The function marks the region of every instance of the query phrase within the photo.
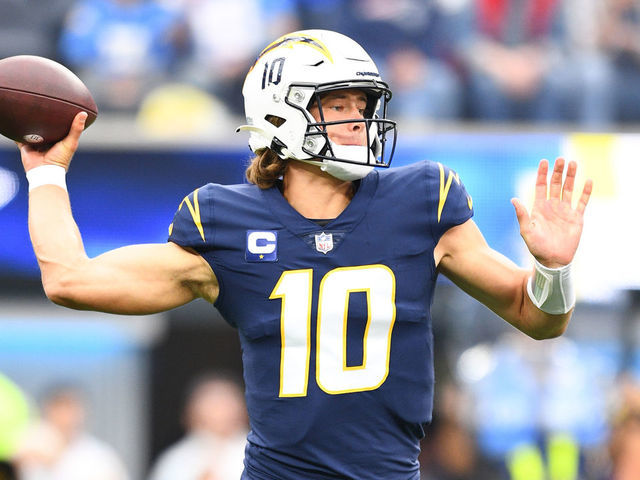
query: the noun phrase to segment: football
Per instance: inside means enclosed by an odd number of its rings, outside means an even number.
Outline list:
[[[43,57],[27,55],[7,57],[0,61],[0,134],[15,141],[26,143],[39,147],[46,147],[62,139],[67,135],[74,117],[79,112],[84,111],[88,113],[85,129],[94,122],[98,114],[97,106],[87,87],[71,70],[52,60]]]

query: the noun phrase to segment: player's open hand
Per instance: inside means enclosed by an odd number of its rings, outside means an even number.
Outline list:
[[[529,250],[538,261],[547,267],[554,268],[566,265],[572,261],[578,246],[582,232],[584,212],[592,191],[592,183],[590,179],[586,181],[576,207],[571,206],[577,168],[576,162],[572,161],[568,163],[565,180],[563,184],[563,175],[566,161],[562,158],[558,158],[555,163],[549,184],[547,180],[549,165],[547,160],[542,160],[539,165],[537,174],[534,204],[530,215],[519,199],[512,199],[520,227],[520,232]]]
[[[43,165],[56,165],[61,166],[67,170],[74,154],[78,147],[79,139],[84,129],[85,123],[88,115],[84,112],[80,112],[75,117],[70,128],[69,134],[63,139],[55,144],[47,150],[39,150],[25,143],[16,142],[20,150],[22,161],[25,171]]]

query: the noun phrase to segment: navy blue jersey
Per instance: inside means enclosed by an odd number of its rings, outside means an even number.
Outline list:
[[[251,426],[245,460],[245,477],[253,480],[346,479],[419,479],[418,453],[424,425],[431,417],[434,377],[430,309],[436,278],[434,248],[444,231],[467,220],[473,215],[472,204],[457,174],[437,163],[421,162],[409,166],[373,172],[363,179],[348,207],[338,217],[322,227],[296,212],[276,187],[262,190],[253,185],[207,185],[191,193],[180,205],[170,229],[170,241],[196,250],[211,265],[221,288],[215,305],[229,323],[237,328],[241,339],[247,402]]]

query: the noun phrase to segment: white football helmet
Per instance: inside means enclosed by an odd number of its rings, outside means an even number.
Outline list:
[[[363,48],[349,37],[328,30],[303,30],[284,35],[266,47],[259,55],[246,77],[243,88],[247,124],[237,129],[250,131],[249,147],[255,152],[260,149],[270,148],[282,158],[290,158],[317,164],[325,171],[344,180],[353,180],[364,177],[374,166],[389,167],[395,147],[396,123],[386,119],[387,104],[391,97],[388,85],[381,80],[377,67]],[[324,120],[320,98],[322,93],[342,89],[359,89],[366,93],[367,103],[364,118],[344,120],[334,122],[316,121],[307,108],[318,101],[320,115]],[[367,139],[367,146],[337,145],[329,140],[326,129],[328,124],[364,122]]]

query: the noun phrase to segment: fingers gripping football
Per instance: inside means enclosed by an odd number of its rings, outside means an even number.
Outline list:
[[[72,158],[78,147],[80,137],[85,127],[85,123],[88,116],[86,112],[80,112],[75,117],[71,125],[68,135],[47,150],[40,150],[22,142],[16,142],[19,147],[23,164],[25,171],[29,171],[33,168],[43,165],[58,165],[68,170]]]

